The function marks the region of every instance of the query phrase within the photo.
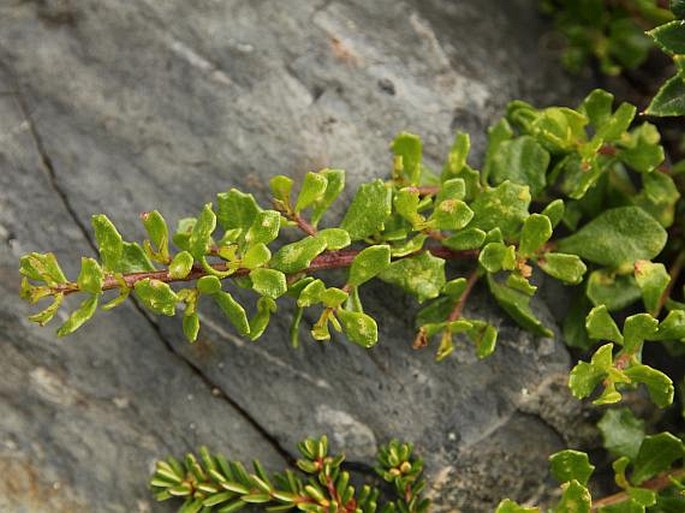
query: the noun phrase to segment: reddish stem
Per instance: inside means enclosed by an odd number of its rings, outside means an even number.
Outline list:
[[[671,479],[674,478],[676,479],[685,477],[685,469],[681,469],[670,472],[665,472],[639,485],[642,488],[646,488],[656,492],[660,491],[672,485]],[[622,491],[594,502],[592,505],[592,511],[598,511],[600,508],[625,501],[630,498],[626,491]]]
[[[448,318],[449,322],[455,321],[459,319],[465,306],[467,300],[473,288],[479,277],[478,273],[478,269],[473,270],[468,278],[466,287],[464,291],[455,305]]]

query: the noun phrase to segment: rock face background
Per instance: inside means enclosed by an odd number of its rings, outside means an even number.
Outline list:
[[[88,221],[91,213],[106,213],[130,240],[141,236],[138,213],[156,207],[171,221],[194,213],[217,192],[236,186],[266,201],[268,178],[279,172],[299,178],[309,170],[331,165],[349,170],[346,203],[360,181],[389,173],[388,143],[397,131],[410,130],[424,137],[426,160],[438,166],[457,129],[471,132],[477,158],[484,145],[484,131],[510,99],[521,98],[544,104],[574,98],[573,86],[540,42],[547,28],[531,0],[227,1],[3,0],[0,4],[0,462],[0,510],[11,512],[171,512],[173,505],[152,503],[145,483],[156,457],[180,454],[203,443],[236,459],[260,458],[270,469],[281,469],[301,437],[326,433],[351,461],[370,464],[377,443],[396,437],[413,441],[426,460],[438,511],[487,512],[504,496],[530,500],[544,488],[547,455],[564,445],[564,419],[553,412],[571,410],[547,401],[543,392],[562,381],[569,360],[559,341],[536,339],[518,329],[479,293],[470,304],[471,313],[501,324],[499,348],[490,360],[476,361],[468,347],[451,360],[436,365],[432,353],[411,351],[413,300],[376,284],[364,292],[371,311],[380,319],[381,343],[370,352],[340,341],[291,349],[287,343],[288,308],[283,306],[263,340],[255,344],[239,339],[212,309],[204,309],[204,327],[197,345],[185,344],[178,320],[146,317],[132,302],[97,319],[65,341],[25,320],[29,309],[18,301],[17,257],[28,251],[54,251],[71,277],[77,272],[81,255],[94,254]]]

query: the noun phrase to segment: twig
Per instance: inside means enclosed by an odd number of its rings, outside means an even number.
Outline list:
[[[471,272],[468,278],[467,282],[466,287],[459,299],[455,305],[448,318],[448,322],[456,321],[460,317],[467,300],[473,288],[479,277],[478,268]]]
[[[671,479],[685,477],[685,469],[681,469],[670,472],[665,472],[639,485],[641,488],[645,488],[657,492],[662,490],[672,485]],[[625,501],[630,498],[626,491],[622,491],[615,494],[602,498],[592,503],[592,511],[598,511],[600,508]]]

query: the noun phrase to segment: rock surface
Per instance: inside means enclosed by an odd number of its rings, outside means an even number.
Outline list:
[[[262,341],[254,345],[237,337],[211,308],[204,311],[202,338],[194,347],[183,342],[178,321],[146,317],[132,303],[99,318],[65,341],[25,320],[29,308],[18,302],[17,258],[27,251],[55,251],[70,277],[76,274],[81,255],[93,254],[89,214],[105,212],[130,240],[142,236],[137,213],[156,207],[170,220],[193,214],[217,192],[235,186],[265,200],[267,179],[278,172],[298,178],[311,169],[334,165],[349,170],[347,200],[358,182],[390,171],[387,143],[404,128],[423,136],[427,160],[438,165],[457,129],[471,132],[476,155],[483,149],[484,131],[511,98],[523,98],[542,104],[572,99],[573,86],[539,42],[546,28],[532,1],[462,0],[296,1],[290,2],[147,0],[124,2],[93,0],[11,0],[0,3],[0,332],[3,356],[0,362],[0,472],[0,510],[16,512],[167,512],[174,506],[153,504],[145,485],[154,458],[170,453],[178,455],[201,444],[240,459],[260,458],[271,469],[281,468],[301,437],[326,433],[351,461],[370,464],[377,443],[396,437],[413,441],[428,464],[438,511],[488,512],[503,496],[530,499],[545,480],[547,455],[563,445],[563,434],[538,411],[522,408],[538,390],[567,370],[568,358],[559,341],[534,338],[518,329],[482,294],[475,295],[469,311],[500,325],[500,344],[493,358],[478,362],[468,349],[439,365],[430,354],[411,351],[413,301],[376,284],[365,290],[370,310],[381,320],[380,345],[368,352],[341,341],[291,350],[285,337],[290,313],[283,307]]]

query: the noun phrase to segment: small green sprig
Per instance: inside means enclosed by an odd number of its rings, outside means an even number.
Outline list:
[[[543,11],[553,17],[555,28],[564,37],[566,45],[562,57],[562,63],[569,71],[580,72],[590,59],[596,60],[602,73],[615,76],[625,69],[634,69],[645,61],[652,46],[650,39],[644,35],[644,31],[671,20],[674,15],[658,0],[543,0],[541,4]]]
[[[158,501],[177,498],[183,501],[178,513],[232,513],[249,506],[256,506],[271,511],[285,511],[294,510],[313,513],[424,513],[431,502],[421,496],[425,483],[421,477],[423,466],[422,461],[413,457],[411,445],[392,441],[379,449],[377,473],[386,481],[393,484],[396,497],[391,500],[385,500],[379,489],[370,485],[356,486],[350,483],[350,474],[341,467],[345,456],[329,454],[327,437],[317,439],[309,438],[297,445],[302,457],[295,462],[300,472],[289,470],[269,476],[258,461],[253,462],[253,472],[249,472],[240,462],[228,460],[220,455],[213,455],[204,447],[199,450],[199,458],[192,454],[187,454],[183,463],[173,458],[157,462],[155,474],[149,482]]]

